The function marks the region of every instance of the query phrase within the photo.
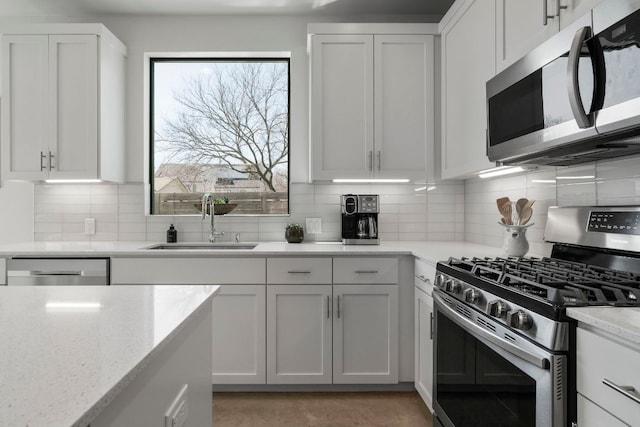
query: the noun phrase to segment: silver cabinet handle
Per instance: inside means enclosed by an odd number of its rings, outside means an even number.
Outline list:
[[[377,167],[378,171],[381,171],[381,153],[380,149],[377,153]]]
[[[568,6],[566,5],[561,5],[560,1],[562,0],[557,0],[556,4],[557,8],[557,14],[556,16],[560,17],[560,11],[563,10],[568,9]]]
[[[428,280],[425,276],[421,275],[418,275],[420,276],[416,276],[416,278],[425,283],[429,283],[429,278]]]
[[[337,317],[340,318],[340,297],[338,294],[337,299]]]
[[[288,273],[291,274],[311,274],[311,271],[303,270],[289,270]]]
[[[432,311],[430,314],[430,340],[433,340],[434,326],[434,315]]]
[[[327,318],[330,319],[330,296],[327,295]]]
[[[42,150],[40,153],[40,170],[43,171],[45,170],[44,160],[46,157],[46,156]]]
[[[548,19],[552,19],[555,18],[555,15],[549,15],[548,12],[548,6],[547,1],[549,0],[542,0],[543,4],[543,24],[545,27],[548,23]]]
[[[627,397],[635,402],[640,404],[640,395],[633,386],[620,386],[605,378],[602,382],[605,385],[611,388]]]
[[[568,90],[570,105],[572,111],[575,119],[579,127],[584,129],[592,126],[591,120],[585,111],[580,96],[578,70],[581,51],[583,42],[591,35],[591,27],[582,27],[575,33],[569,54],[567,72]]]
[[[53,164],[53,160],[55,157],[55,156],[50,150],[49,152],[49,169],[50,171],[55,168],[55,165]]]
[[[358,274],[376,274],[380,271],[376,270],[356,270],[355,273]]]
[[[369,153],[369,170],[372,171],[373,169],[373,150],[370,150]]]

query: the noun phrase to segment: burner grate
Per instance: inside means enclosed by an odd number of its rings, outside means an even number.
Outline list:
[[[640,305],[640,275],[632,272],[620,271],[604,267],[578,262],[545,257],[541,258],[532,257],[514,258],[483,258],[476,257],[472,258],[449,258],[448,264],[491,283],[531,297],[544,300],[556,305]]]

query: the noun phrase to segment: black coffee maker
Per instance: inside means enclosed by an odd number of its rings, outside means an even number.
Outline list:
[[[351,245],[367,244],[372,245],[379,244],[378,229],[379,195],[361,195],[347,194],[341,196],[342,228],[342,244]]]

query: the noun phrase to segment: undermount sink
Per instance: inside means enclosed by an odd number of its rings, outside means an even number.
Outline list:
[[[258,245],[254,243],[165,243],[153,245],[143,249],[152,250],[250,250],[255,248]]]

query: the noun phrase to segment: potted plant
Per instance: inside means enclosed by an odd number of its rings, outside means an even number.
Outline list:
[[[285,237],[288,243],[301,243],[304,238],[304,230],[302,225],[294,223],[286,225],[285,233]]]

